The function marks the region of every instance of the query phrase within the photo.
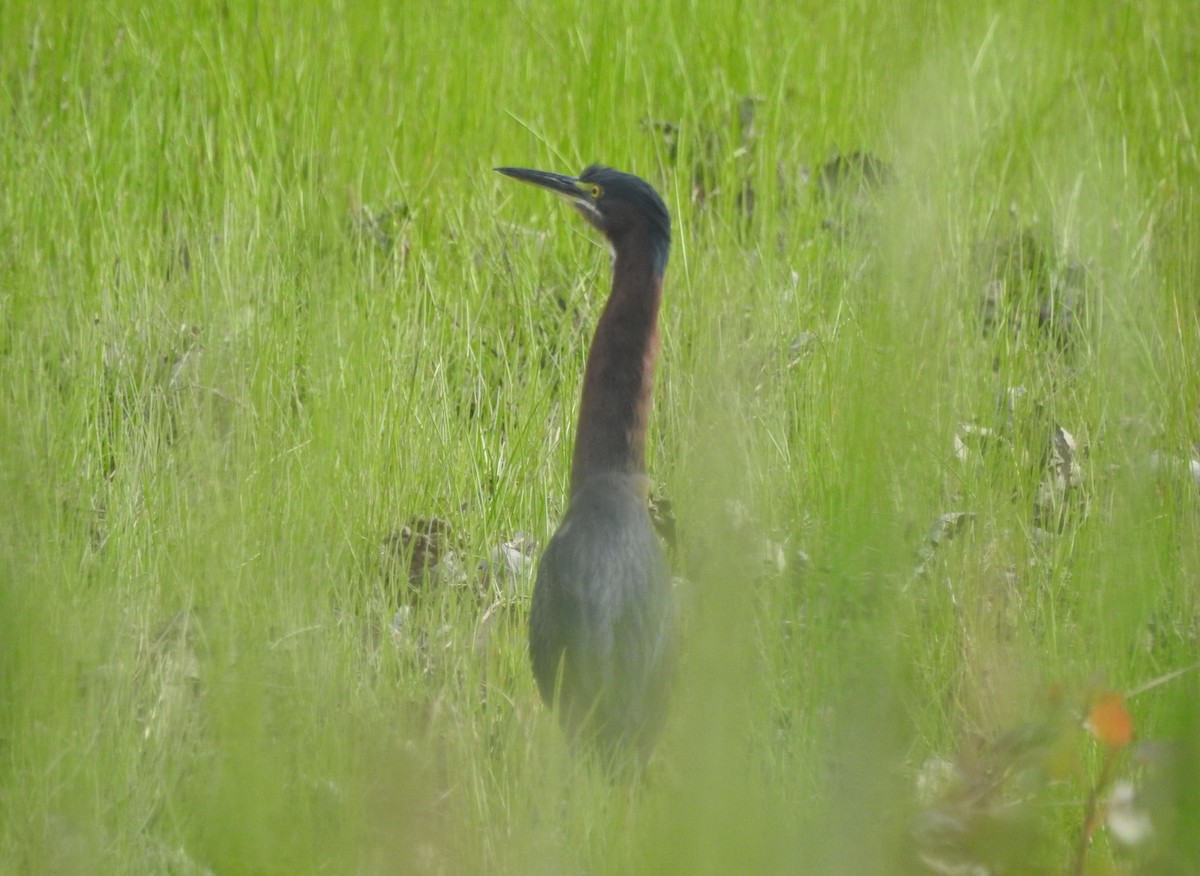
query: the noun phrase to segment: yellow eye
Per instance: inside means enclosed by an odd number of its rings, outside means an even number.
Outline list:
[[[598,199],[602,196],[603,192],[602,188],[597,184],[593,184],[590,189],[590,193],[593,199]]]

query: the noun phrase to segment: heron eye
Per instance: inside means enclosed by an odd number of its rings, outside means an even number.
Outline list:
[[[602,196],[603,192],[602,188],[597,184],[593,184],[590,189],[590,193],[593,199],[598,199]]]

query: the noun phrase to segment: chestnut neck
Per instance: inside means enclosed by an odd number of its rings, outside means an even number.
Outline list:
[[[573,498],[588,480],[600,474],[644,474],[646,470],[646,435],[659,342],[657,323],[667,251],[651,235],[642,233],[614,243],[612,291],[597,324],[586,365],[571,472],[570,492]]]

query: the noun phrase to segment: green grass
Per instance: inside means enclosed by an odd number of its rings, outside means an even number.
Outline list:
[[[459,4],[176,4],[13,2],[0,8],[0,652],[0,872],[11,873],[922,872],[932,814],[950,813],[976,858],[1018,873],[1196,873],[1200,852],[1197,674],[1186,672],[1128,699],[1141,746],[1118,754],[1116,778],[1142,788],[1156,833],[1130,850],[1099,828],[1080,869],[1076,845],[1102,748],[1080,728],[1081,710],[1097,690],[1132,690],[1194,664],[1200,654],[1200,493],[1188,475],[1150,461],[1195,458],[1200,437],[1200,58],[1200,14],[1189,3],[785,4]],[[646,176],[665,196],[675,223],[650,450],[651,477],[676,508],[685,638],[673,718],[648,785],[630,792],[572,763],[527,671],[523,629],[530,580],[505,599],[476,594],[474,567],[519,530],[544,543],[562,512],[582,360],[608,281],[608,261],[591,233],[557,201],[491,173],[501,163],[569,172],[597,160]],[[1087,272],[1087,329],[1067,356],[1033,331],[980,331],[981,250],[1030,229],[1058,271],[1073,261]],[[384,542],[414,515],[449,521],[467,577],[426,593],[393,637],[397,592]],[[815,181],[826,158],[861,149],[888,160],[893,176],[866,211],[835,212]],[[1076,437],[1080,482],[1053,533],[1036,532],[1033,511],[1054,426]],[[936,762],[956,762],[958,782],[1000,781],[990,807],[917,787]],[[976,515],[915,574],[919,551],[934,520],[952,510]],[[953,453],[962,422],[994,432],[987,452]],[[757,98],[753,139],[742,142],[737,102]],[[676,155],[645,120],[679,124]],[[748,218],[735,196],[749,181],[756,197]]]

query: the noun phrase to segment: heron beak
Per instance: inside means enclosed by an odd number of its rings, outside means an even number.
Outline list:
[[[589,185],[576,177],[549,172],[523,168],[502,167],[494,169],[500,173],[551,192],[565,199],[588,217],[599,217],[599,212],[591,195]]]

